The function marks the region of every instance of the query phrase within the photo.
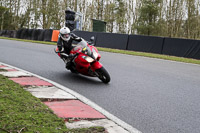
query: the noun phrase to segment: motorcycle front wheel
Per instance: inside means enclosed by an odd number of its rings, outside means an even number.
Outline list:
[[[110,75],[109,74],[104,67],[100,67],[102,68],[96,70],[96,71],[98,74],[98,78],[104,83],[109,83],[110,81]]]

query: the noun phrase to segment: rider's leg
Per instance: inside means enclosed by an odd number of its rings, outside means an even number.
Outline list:
[[[69,69],[71,68],[69,67],[71,67],[73,63],[72,62],[73,60],[76,56],[76,54],[70,54],[68,57],[67,63],[66,64],[66,68]]]
[[[69,69],[70,69],[71,65],[72,67],[72,62],[75,56],[76,55],[70,54],[70,52],[74,47],[75,46],[70,46],[72,47],[65,52],[68,53],[68,59],[66,63],[66,68]]]

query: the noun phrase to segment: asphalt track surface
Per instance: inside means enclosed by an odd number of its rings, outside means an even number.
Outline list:
[[[65,70],[64,64],[54,52],[55,46],[7,40],[0,39],[0,62],[9,64],[49,79],[69,88],[77,92],[86,97],[117,117],[141,131],[145,133],[200,133],[200,65],[189,64],[150,58],[103,52],[99,52],[102,55],[101,62],[110,74],[111,76],[111,82],[107,85],[103,83],[97,78],[92,78],[74,74],[69,71]]]

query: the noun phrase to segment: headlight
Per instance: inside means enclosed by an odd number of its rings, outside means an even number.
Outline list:
[[[83,57],[86,61],[90,63],[94,61],[94,59],[88,56],[82,56],[82,59]]]
[[[94,48],[93,47],[92,51],[95,58],[96,60],[98,56],[98,54]]]

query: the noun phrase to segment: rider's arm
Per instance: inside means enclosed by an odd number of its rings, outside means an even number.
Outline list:
[[[60,52],[62,49],[62,40],[60,36],[61,35],[59,35],[57,43],[57,46]]]
[[[71,33],[71,35],[72,39],[79,42],[82,41],[82,38],[77,36],[73,33]]]

